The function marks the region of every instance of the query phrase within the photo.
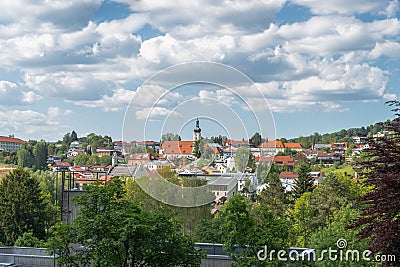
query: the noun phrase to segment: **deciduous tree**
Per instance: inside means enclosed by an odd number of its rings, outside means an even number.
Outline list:
[[[44,214],[45,210],[45,203],[38,181],[32,176],[29,170],[18,168],[12,171],[1,180],[0,187],[0,227],[5,235],[5,243],[8,245],[13,245],[17,238],[27,232],[31,231],[36,238],[43,239],[45,236],[46,215]]]
[[[369,140],[370,147],[367,151],[367,157],[359,163],[359,168],[363,170],[362,176],[365,180],[365,184],[374,188],[360,199],[365,206],[360,218],[355,226],[363,226],[359,236],[365,238],[370,238],[370,247],[373,252],[388,255],[394,255],[400,260],[400,158],[400,101],[392,101],[388,104],[394,107],[395,119],[387,124],[387,129],[392,133],[388,136]]]

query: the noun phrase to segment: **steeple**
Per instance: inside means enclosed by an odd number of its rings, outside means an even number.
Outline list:
[[[201,130],[199,126],[199,120],[197,117],[196,121],[196,125],[194,129],[194,141],[197,141],[201,139]]]

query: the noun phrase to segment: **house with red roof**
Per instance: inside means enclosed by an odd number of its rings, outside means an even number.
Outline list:
[[[0,136],[0,150],[13,151],[19,150],[22,144],[26,143],[26,142],[18,138]]]
[[[288,149],[294,150],[299,152],[303,151],[303,148],[301,144],[299,143],[284,143],[284,147]]]
[[[261,155],[274,155],[278,153],[279,152],[284,152],[285,147],[283,143],[279,140],[275,140],[271,141],[266,141],[261,144],[260,144],[259,148],[261,149]]]
[[[194,147],[193,141],[164,141],[161,146],[160,152],[161,156],[164,156],[169,159],[170,158],[192,157],[193,145]]]

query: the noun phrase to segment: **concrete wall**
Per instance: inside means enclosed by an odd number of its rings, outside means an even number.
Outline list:
[[[54,257],[49,255],[46,249],[38,248],[16,247],[0,247],[0,262],[3,263],[14,264],[18,264],[35,267],[51,267],[55,266]]]

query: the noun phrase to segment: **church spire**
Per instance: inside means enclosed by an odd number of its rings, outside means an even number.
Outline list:
[[[201,139],[201,130],[199,126],[199,120],[197,117],[196,121],[196,125],[194,129],[194,141],[197,141]]]

